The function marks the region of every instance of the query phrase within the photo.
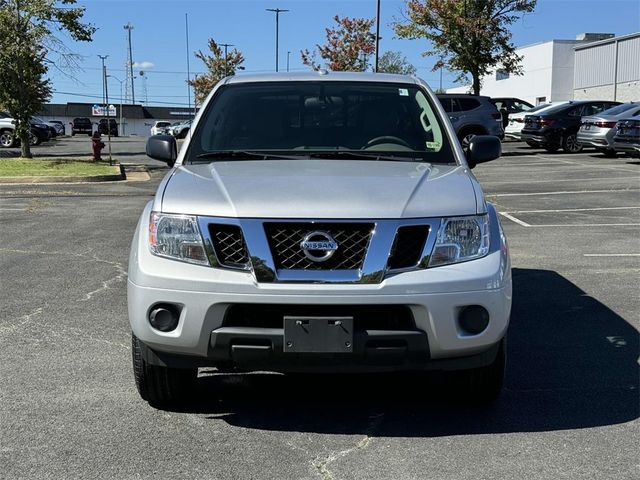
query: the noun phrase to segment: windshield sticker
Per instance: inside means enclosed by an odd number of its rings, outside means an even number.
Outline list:
[[[399,88],[399,95],[402,96],[409,96],[409,94],[408,89],[404,88]]]
[[[428,149],[439,150],[441,146],[441,143],[439,142],[426,142],[426,146]]]

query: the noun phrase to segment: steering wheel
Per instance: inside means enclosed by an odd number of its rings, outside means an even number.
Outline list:
[[[401,145],[406,147],[410,149],[412,148],[406,141],[398,137],[392,136],[380,136],[372,139],[367,142],[365,146],[365,149],[369,147],[383,143],[389,143]]]

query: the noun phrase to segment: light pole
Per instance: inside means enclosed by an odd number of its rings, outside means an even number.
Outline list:
[[[379,58],[379,51],[380,29],[380,0],[377,0],[377,4],[376,25],[376,34],[375,57],[375,67],[374,71],[377,73],[378,72]]]
[[[109,78],[113,78],[114,79],[120,83],[120,108],[119,123],[122,135],[126,134],[125,133],[124,131],[123,116],[123,87],[124,81],[112,75],[108,75]]]
[[[282,13],[287,12],[290,10],[284,9],[274,8],[276,9],[266,9],[266,11],[274,12],[276,21],[276,31],[275,54],[275,71],[278,72],[278,60],[279,38],[279,14]]]
[[[109,164],[111,165],[113,164],[111,142],[111,129],[109,119],[110,121],[109,114],[109,104],[107,78],[108,77],[107,72],[106,66],[103,66],[104,78],[103,76],[104,86],[104,92],[106,103],[106,105],[102,108],[106,108],[106,125],[108,137]]]
[[[102,92],[103,108],[105,107],[106,95],[105,96],[106,80],[106,72],[105,61],[108,57],[108,55],[98,55],[102,62]]]
[[[289,72],[290,61],[290,57],[291,51],[287,51],[287,72]]]
[[[227,75],[228,59],[227,55],[228,47],[232,47],[236,45],[224,43],[223,44],[219,44],[219,45],[224,47],[224,76],[226,77]]]

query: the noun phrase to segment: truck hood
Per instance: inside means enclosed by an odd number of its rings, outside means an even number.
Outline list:
[[[167,181],[161,199],[162,212],[226,217],[249,218],[365,218],[390,219],[466,215],[475,214],[477,210],[476,196],[470,175],[465,167],[409,162],[342,160],[261,160],[257,161],[220,161],[204,164],[178,166]]]

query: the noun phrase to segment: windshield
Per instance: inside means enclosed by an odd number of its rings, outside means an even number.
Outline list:
[[[252,153],[250,158],[258,159],[254,152],[269,152],[262,158],[276,158],[276,152],[290,158],[326,156],[330,158],[362,159],[425,161],[432,163],[455,163],[444,129],[425,93],[417,85],[374,82],[292,82],[240,83],[221,87],[206,109],[194,133],[186,159],[191,162],[227,158],[224,152],[235,153],[232,158],[241,159],[237,152]]]

